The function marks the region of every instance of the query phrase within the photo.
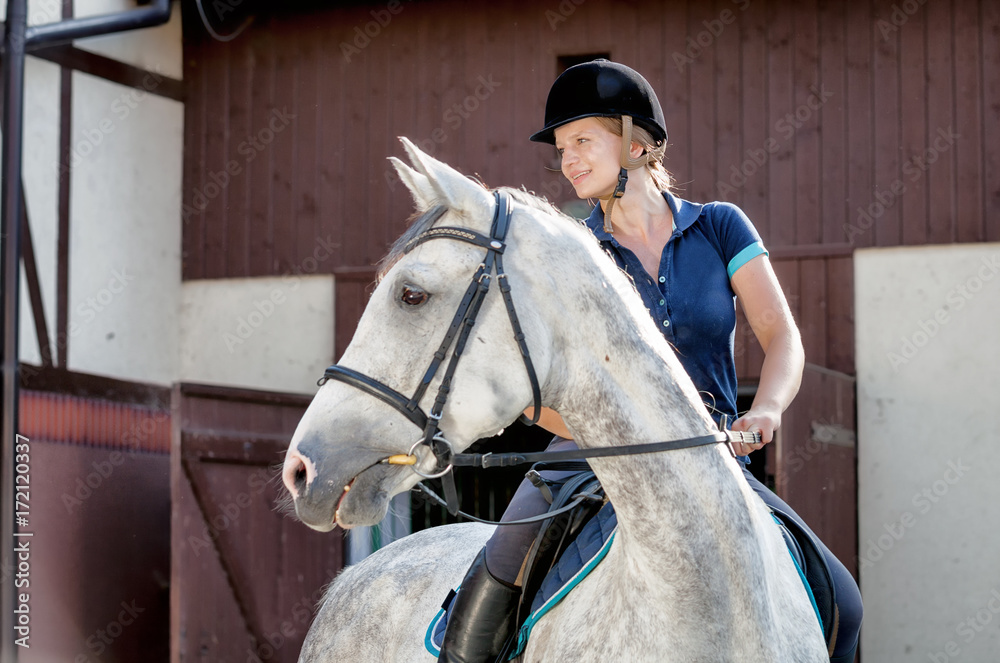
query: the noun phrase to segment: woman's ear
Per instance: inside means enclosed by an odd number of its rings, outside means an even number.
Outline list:
[[[633,140],[631,143],[630,151],[629,154],[632,159],[639,159],[643,154],[645,150],[638,142]]]

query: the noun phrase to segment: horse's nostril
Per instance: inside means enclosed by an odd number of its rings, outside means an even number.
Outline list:
[[[309,481],[309,475],[307,463],[302,457],[293,452],[287,459],[282,473],[285,486],[293,498],[297,498],[304,493]]]

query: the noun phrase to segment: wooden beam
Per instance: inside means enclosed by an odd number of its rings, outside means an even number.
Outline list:
[[[183,81],[75,47],[71,45],[60,45],[33,50],[30,55],[49,61],[67,68],[89,74],[124,86],[138,89],[159,96],[181,102],[185,101]]]
[[[69,325],[69,267],[71,171],[69,167],[72,147],[72,71],[62,66],[60,70],[60,92],[59,157],[57,222],[56,305],[56,365],[65,369],[68,365]]]
[[[61,393],[86,398],[93,398],[166,409],[170,406],[170,388],[149,384],[122,380],[50,367],[20,363],[20,385],[22,389],[54,393]]]
[[[25,270],[26,284],[28,291],[42,364],[45,368],[52,366],[52,350],[46,322],[35,254],[27,210],[23,180],[21,184],[22,194],[21,223],[22,243],[22,261]]]
[[[183,382],[178,385],[179,393],[188,398],[194,397],[225,401],[249,403],[265,405],[277,405],[306,408],[312,402],[312,396],[287,392],[276,392],[262,391],[248,388],[224,386],[189,382]]]

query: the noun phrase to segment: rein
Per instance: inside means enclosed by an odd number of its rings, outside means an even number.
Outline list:
[[[717,443],[725,443],[735,459],[736,454],[732,446],[733,442],[757,443],[761,441],[761,433],[724,430],[707,435],[669,441],[610,447],[602,447],[563,451],[520,453],[455,454],[450,458],[449,467],[473,467],[480,468],[507,467],[530,463],[567,461],[591,458],[643,454],[697,447]],[[549,519],[574,509],[583,502],[604,499],[592,492],[584,492],[572,495],[573,501],[560,508],[527,518],[509,521],[489,521],[458,510],[456,505],[450,503],[420,482],[414,487],[442,506],[446,507],[453,516],[458,515],[475,522],[499,526],[528,524]],[[416,457],[411,455],[394,455],[380,462],[395,465],[410,465],[416,462]]]
[[[531,419],[521,414],[520,421],[533,426],[539,419],[541,408],[541,391],[514,305],[510,287],[503,269],[502,258],[512,215],[510,198],[506,192],[495,191],[496,204],[489,237],[465,228],[437,227],[423,232],[405,245],[404,254],[428,240],[449,239],[466,242],[486,249],[486,254],[475,272],[447,331],[420,383],[410,398],[383,383],[353,369],[337,365],[330,366],[317,383],[320,387],[330,380],[343,382],[385,402],[422,430],[422,435],[406,454],[393,455],[375,464],[406,465],[423,478],[442,478],[444,501],[421,484],[421,489],[445,504],[452,515],[461,515],[479,522],[487,522],[460,512],[452,468],[457,466],[486,468],[505,467],[537,462],[629,455],[691,448],[725,442],[734,458],[733,442],[760,441],[760,434],[722,430],[711,434],[676,440],[623,446],[582,449],[570,451],[519,453],[456,454],[439,427],[443,411],[459,361],[489,288],[494,269],[501,293],[532,389],[533,411]],[[452,355],[445,370],[430,412],[424,412],[419,403],[453,346]],[[428,474],[416,469],[417,458],[413,451],[420,445],[427,445],[437,462],[435,471]],[[549,518],[559,514],[550,512],[534,518],[497,524],[520,524]],[[431,210],[431,224],[446,211],[442,206]],[[582,493],[565,511],[592,497]]]
[[[520,453],[515,452],[494,454],[457,454],[452,457],[451,464],[455,466],[466,466],[486,468],[512,466],[543,461],[557,461],[642,454],[691,448],[718,443],[726,443],[732,452],[731,444],[735,442],[760,443],[760,436],[758,432],[744,432],[727,430],[696,437],[667,441],[610,447],[602,447],[563,451]],[[390,458],[387,462],[394,464]]]

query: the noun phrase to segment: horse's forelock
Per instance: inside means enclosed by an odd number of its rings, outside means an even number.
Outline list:
[[[384,258],[377,265],[377,282],[380,282],[387,272],[405,255],[407,247],[412,240],[433,226],[434,222],[447,211],[444,206],[436,205],[422,213],[414,213],[408,221],[408,228],[394,243]]]

